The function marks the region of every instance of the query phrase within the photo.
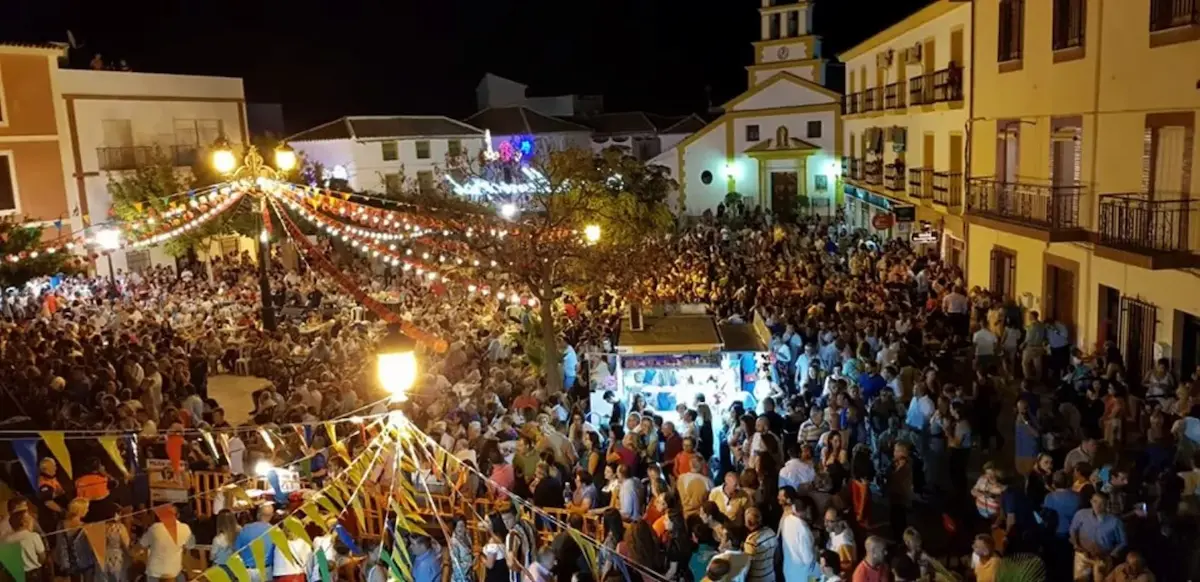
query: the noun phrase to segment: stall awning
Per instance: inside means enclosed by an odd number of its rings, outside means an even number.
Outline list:
[[[719,332],[723,340],[725,352],[767,352],[769,347],[763,343],[755,329],[753,324],[735,324],[728,323],[719,325]]]
[[[670,315],[657,317],[644,317],[643,322],[643,329],[638,331],[631,330],[628,318],[624,318],[615,351],[621,354],[672,354],[695,353],[714,353],[722,350],[723,344],[714,319],[706,315]]]

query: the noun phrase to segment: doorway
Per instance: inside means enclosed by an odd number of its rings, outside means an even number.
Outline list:
[[[771,181],[772,209],[776,216],[788,221],[794,217],[796,203],[798,196],[798,173],[794,171],[771,172]]]
[[[1135,298],[1121,297],[1121,319],[1120,330],[1123,335],[1122,350],[1127,371],[1126,378],[1133,383],[1137,383],[1147,371],[1154,367],[1154,343],[1157,324],[1157,307]]]
[[[1054,265],[1047,265],[1046,270],[1044,295],[1045,315],[1045,321],[1056,320],[1063,322],[1070,332],[1071,337],[1075,337],[1076,278],[1075,272],[1069,269]]]
[[[1189,377],[1200,364],[1200,318],[1187,313],[1177,312],[1177,315],[1182,315],[1183,325],[1183,332],[1181,344],[1182,349],[1180,362],[1176,370],[1181,378]]]
[[[995,246],[991,252],[991,264],[990,291],[999,294],[1006,299],[1015,299],[1016,256],[1014,252]]]
[[[1119,342],[1120,308],[1120,302],[1121,298],[1119,290],[1103,285],[1099,285],[1098,300],[1098,311],[1097,348],[1102,348],[1106,341]]]

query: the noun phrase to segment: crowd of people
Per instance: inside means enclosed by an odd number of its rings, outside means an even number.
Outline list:
[[[611,413],[590,410],[590,394],[611,389],[610,351],[620,330],[620,297],[567,295],[558,310],[566,391],[556,392],[527,357],[522,339],[535,314],[526,308],[390,275],[348,258],[340,263],[352,281],[371,293],[389,296],[392,310],[450,345],[445,354],[423,353],[425,369],[403,410],[457,461],[418,460],[410,477],[420,491],[496,501],[491,516],[451,516],[407,542],[416,582],[481,580],[654,580],[698,582],[996,580],[999,571],[1041,561],[1047,580],[1186,580],[1199,578],[1200,408],[1193,402],[1196,371],[1173,371],[1167,360],[1137,379],[1113,343],[1094,351],[1078,345],[1070,326],[982,289],[968,289],[961,269],[940,261],[935,250],[866,236],[837,217],[808,216],[784,225],[762,212],[735,206],[679,228],[663,268],[630,291],[644,301],[705,304],[723,322],[762,320],[772,336],[766,365],[749,372],[736,402],[679,401],[671,421],[638,394],[606,393]],[[245,476],[260,458],[280,464],[309,455],[308,479],[332,479],[345,465],[321,451],[333,443],[291,435],[269,447],[258,432],[229,425],[270,426],[387,412],[368,372],[381,327],[356,315],[349,297],[311,271],[274,268],[275,304],[297,316],[272,333],[257,329],[257,286],[249,257],[232,257],[203,270],[156,270],[122,276],[116,288],[103,279],[41,280],[3,298],[3,396],[29,419],[17,429],[112,430],[140,437],[123,441],[128,459],[163,458],[157,436],[196,429],[233,431],[232,446],[213,451],[200,439],[186,439],[187,466]],[[159,525],[113,517],[149,504],[143,479],[116,480],[105,452],[80,439],[71,450],[87,473],[66,484],[52,458],[44,460],[36,489],[30,492],[15,464],[4,481],[19,493],[8,500],[9,542],[20,543],[31,577],[52,560],[56,576],[133,578],[135,572],[162,579],[179,577],[183,551],[200,541],[218,566],[238,551],[253,564],[245,546],[277,517],[273,508],[219,511],[213,520],[178,515],[195,535],[166,536]],[[272,578],[322,580],[316,553],[336,567],[354,554],[342,539],[315,528],[302,565],[268,555]],[[248,418],[230,421],[208,391],[210,374],[245,373],[265,379]],[[94,561],[77,525],[109,522],[109,560]],[[363,540],[365,579],[381,582],[389,577],[388,561],[373,540]],[[544,544],[537,532],[559,518],[575,529],[597,522],[593,539],[563,534]],[[78,485],[87,475],[102,475],[103,495]],[[475,531],[485,532],[481,548],[470,541]]]

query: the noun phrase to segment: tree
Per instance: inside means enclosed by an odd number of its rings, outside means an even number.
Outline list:
[[[112,216],[120,221],[129,222],[144,219],[149,213],[160,214],[177,204],[189,204],[188,192],[223,182],[227,179],[212,168],[208,151],[201,148],[191,169],[176,167],[173,158],[160,149],[154,148],[147,163],[131,171],[109,174],[109,192],[112,199]],[[196,247],[207,248],[209,237],[233,234],[256,237],[260,228],[261,214],[252,200],[243,200],[201,226],[166,242],[163,248],[173,256],[183,256]],[[270,135],[253,139],[254,144],[268,161],[280,141]],[[299,175],[299,170],[293,170],[293,174]]]
[[[552,355],[560,344],[554,310],[565,292],[599,292],[631,288],[631,283],[655,266],[659,245],[674,222],[664,200],[674,185],[664,171],[614,151],[597,156],[588,150],[568,149],[544,152],[530,158],[504,161],[480,159],[469,165],[464,159],[447,170],[463,180],[520,177],[533,187],[516,201],[495,198],[486,203],[470,203],[457,196],[428,192],[414,196],[431,213],[439,216],[448,224],[455,225],[456,241],[485,265],[492,264],[512,282],[522,284],[537,301],[541,345]],[[561,357],[542,357],[541,366],[551,391],[562,389]],[[511,221],[497,217],[497,208],[514,203],[522,209]],[[589,240],[585,233],[599,228],[599,240]]]
[[[77,257],[71,253],[62,251],[54,253],[39,252],[43,234],[43,227],[27,226],[20,224],[11,217],[0,218],[0,258],[12,255],[24,256],[19,262],[0,261],[0,286],[6,287],[20,285],[34,278],[78,270]],[[36,257],[32,256],[34,252],[38,252]]]

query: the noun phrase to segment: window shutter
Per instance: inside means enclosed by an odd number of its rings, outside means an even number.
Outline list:
[[[1153,152],[1154,128],[1148,127],[1144,129],[1143,144],[1142,175],[1142,192],[1149,193],[1151,186],[1151,174],[1153,166]]]

